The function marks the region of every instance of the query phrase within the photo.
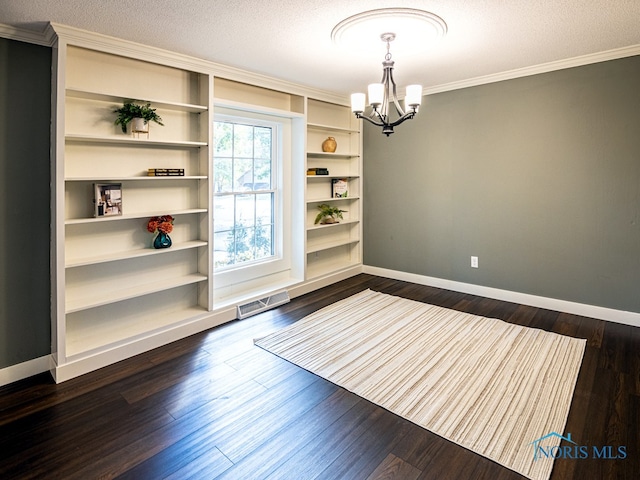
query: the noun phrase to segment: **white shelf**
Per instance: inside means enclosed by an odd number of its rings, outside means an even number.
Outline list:
[[[350,220],[346,221],[342,221],[338,223],[328,224],[322,224],[307,226],[307,231],[317,230],[320,229],[333,228],[341,226],[349,225],[359,223],[359,220]]]
[[[67,177],[64,181],[71,182],[101,182],[124,181],[153,181],[186,180],[204,180],[208,178],[207,176],[189,176],[185,175],[181,176],[175,176],[124,176],[123,177],[113,176],[99,178],[95,177]]]
[[[348,239],[346,240],[341,240],[330,242],[322,243],[314,245],[308,247],[306,253],[309,254],[333,248],[352,244],[360,242],[358,239]]]
[[[207,106],[174,102],[170,102],[162,100],[152,99],[132,99],[128,97],[124,97],[107,93],[103,93],[73,88],[66,88],[66,94],[68,97],[119,103],[132,100],[135,102],[139,102],[150,103],[153,108],[167,109],[181,111],[196,113],[206,112],[208,110]]]
[[[330,152],[312,151],[307,151],[307,156],[315,158],[340,158],[344,159],[357,158],[361,155],[355,154],[347,154]]]
[[[361,132],[357,129],[346,128],[333,126],[332,125],[313,123],[308,123],[307,126],[310,129],[326,131],[331,132],[337,132],[352,133],[357,134]]]
[[[143,212],[135,214],[121,215],[117,215],[94,218],[95,217],[70,219],[65,220],[65,224],[67,225],[92,223],[110,221],[116,221],[133,219],[151,217],[161,215],[172,215],[172,216],[189,214],[206,213],[208,210],[204,208],[199,208],[195,209],[190,209],[157,213],[159,212]]]
[[[67,298],[66,305],[66,313],[68,314],[101,306],[111,304],[145,295],[199,282],[208,281],[207,276],[199,274],[193,274],[180,277],[173,277],[146,284],[139,285],[133,288],[129,287],[121,290],[102,294],[99,292],[91,296],[83,296],[82,298],[72,299]],[[67,291],[68,296],[72,296],[72,292]]]
[[[94,256],[75,259],[67,260],[66,268],[73,268],[115,261],[131,259],[152,255],[160,255],[170,253],[174,251],[191,249],[201,247],[207,246],[209,242],[203,241],[189,241],[191,242],[175,243],[168,249],[161,249],[147,248],[128,251]]]
[[[360,176],[358,175],[306,175],[306,179],[317,180],[338,179],[345,178],[349,179],[353,179],[360,178]]]
[[[360,196],[353,196],[349,197],[341,197],[335,198],[331,197],[312,199],[307,199],[307,204],[320,203],[332,202],[341,201],[358,200]]]
[[[65,138],[67,142],[80,143],[111,144],[149,146],[181,148],[198,148],[207,146],[207,142],[191,141],[152,140],[151,139],[139,138],[124,135],[120,136],[85,135],[81,134],[67,134]]]

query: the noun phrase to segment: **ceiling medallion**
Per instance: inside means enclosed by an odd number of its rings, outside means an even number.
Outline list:
[[[366,48],[370,49],[376,40],[379,41],[380,35],[385,32],[395,32],[397,36],[395,43],[395,48],[407,54],[425,49],[445,36],[448,28],[444,20],[435,14],[422,10],[410,8],[381,8],[362,12],[344,19],[335,26],[331,33],[332,40],[335,44],[345,47],[361,50]]]

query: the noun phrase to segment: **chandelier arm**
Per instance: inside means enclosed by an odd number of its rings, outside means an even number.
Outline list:
[[[393,127],[399,125],[405,121],[409,119],[411,119],[415,116],[417,112],[414,110],[412,110],[406,113],[395,121],[390,123],[387,123],[388,126]]]
[[[383,96],[382,103],[380,107],[379,117],[385,124],[390,112],[388,111],[389,97],[389,68],[385,67],[383,70],[383,75],[381,83],[384,86],[383,91]],[[385,64],[383,61],[383,65]]]
[[[417,112],[415,110],[411,110],[393,122],[390,123],[381,118],[379,113],[377,111],[375,112],[381,120],[377,121],[368,115],[364,115],[360,113],[356,113],[356,118],[363,119],[376,126],[381,127],[389,126],[390,127],[394,127],[400,124],[409,119],[411,119],[415,116]]]
[[[360,114],[361,113],[356,113],[356,117],[360,119],[363,119],[378,127],[383,127],[387,124],[383,121],[377,121],[370,117],[371,116]],[[379,117],[379,112],[378,115]]]
[[[384,125],[388,124],[389,117],[388,113],[386,97],[385,97],[382,105],[380,109],[374,107],[369,117],[373,119],[375,114],[381,123]]]
[[[389,69],[389,77],[392,87],[392,94],[393,92],[392,98],[394,105],[399,116],[402,117],[406,114],[405,113],[398,101],[397,94],[397,89],[396,84],[393,78],[393,69]]]

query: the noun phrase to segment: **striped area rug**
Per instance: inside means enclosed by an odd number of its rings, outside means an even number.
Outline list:
[[[322,309],[285,328],[254,342],[259,346],[435,433],[534,480],[548,480],[553,466],[553,458],[534,459],[534,442],[552,432],[563,433],[585,347],[586,341],[488,318],[477,316],[372,291],[366,290]],[[545,441],[548,448],[560,445],[559,435],[550,435]]]

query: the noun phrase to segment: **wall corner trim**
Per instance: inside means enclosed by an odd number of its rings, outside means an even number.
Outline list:
[[[523,293],[443,279],[405,272],[364,265],[363,273],[405,281],[469,294],[541,308],[582,316],[623,324],[640,328],[640,313],[625,311],[551,298],[544,297]]]

